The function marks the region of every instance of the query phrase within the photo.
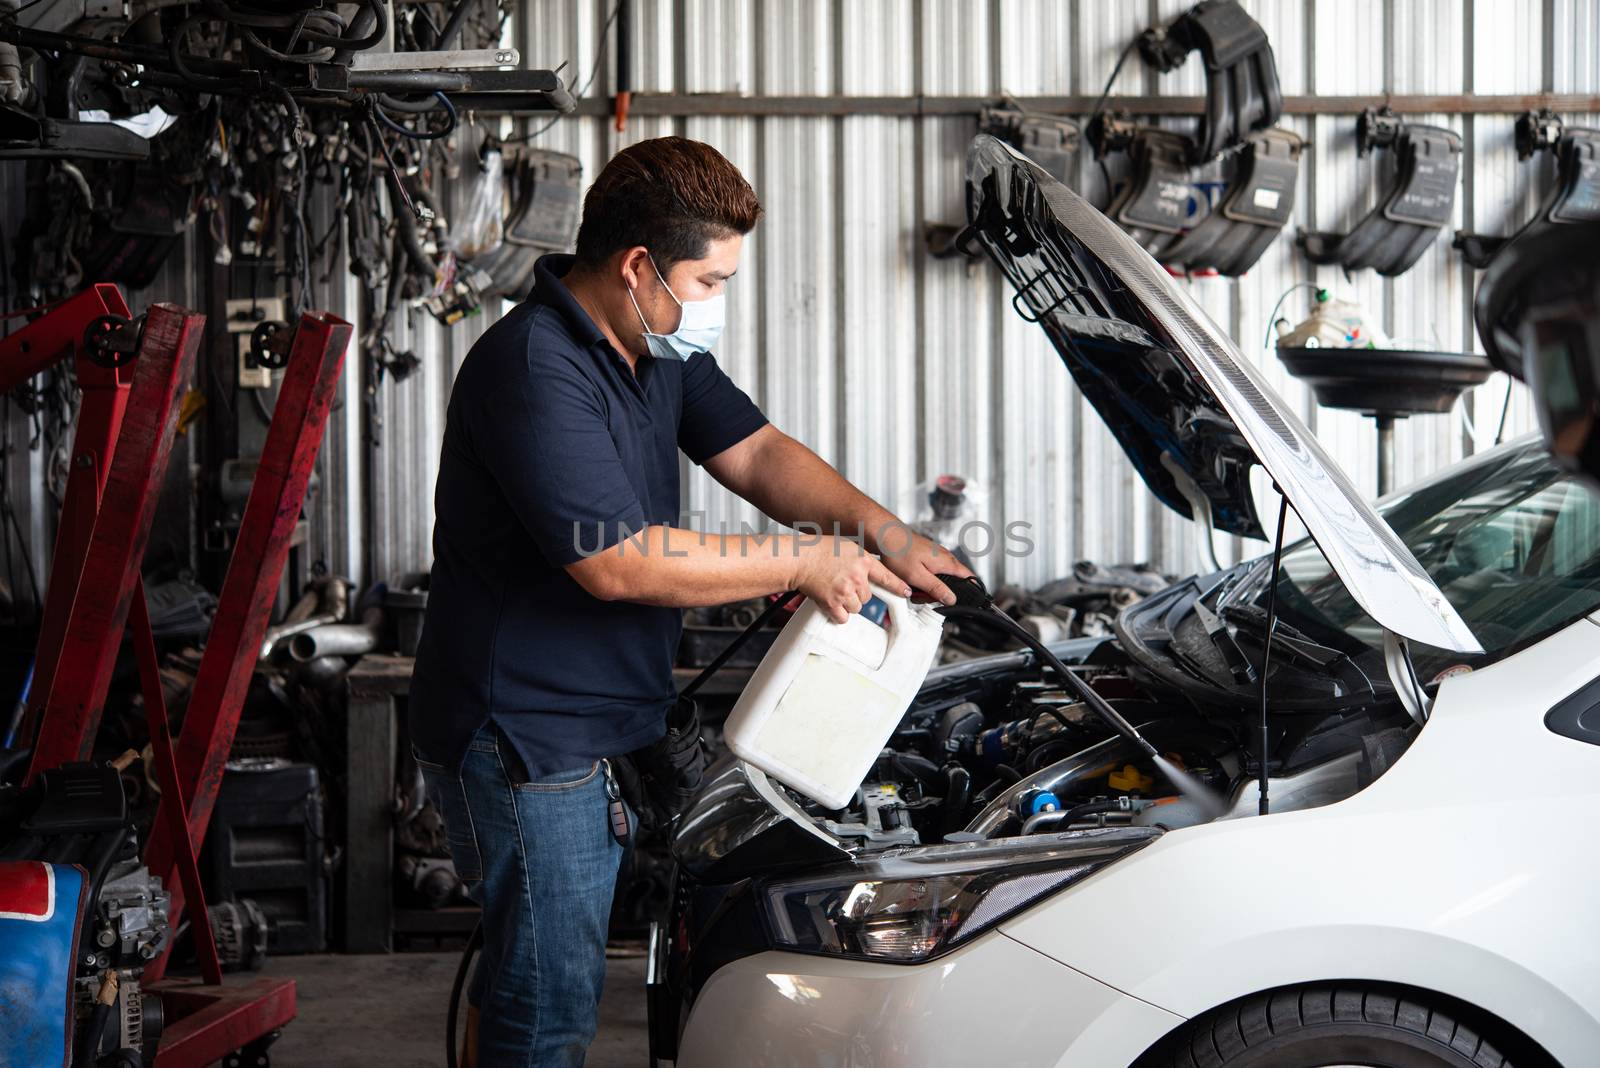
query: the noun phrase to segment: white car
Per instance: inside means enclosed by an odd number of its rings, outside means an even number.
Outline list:
[[[1101,725],[1024,652],[936,667],[850,810],[826,812],[738,762],[722,768],[680,823],[673,846],[679,869],[670,921],[654,941],[650,973],[653,1055],[686,1066],[1058,1065],[1067,1068],[1538,1068],[1600,1065],[1600,864],[1592,829],[1600,819],[1600,499],[1558,470],[1532,438],[1473,457],[1372,509],[1226,338],[1148,256],[1096,210],[995,140],[979,139],[968,163],[974,233],[1007,274],[1157,495],[1184,514],[1238,534],[1263,534],[1246,475],[1258,463],[1282,489],[1312,538],[1288,546],[1275,576],[1268,557],[1184,581],[1123,611],[1114,637],[1063,643],[1052,648],[1160,748],[1228,801],[1221,817],[1178,796],[1137,745]],[[1262,708],[1261,667],[1271,586],[1278,617]],[[1263,747],[1269,811],[1258,814]]]

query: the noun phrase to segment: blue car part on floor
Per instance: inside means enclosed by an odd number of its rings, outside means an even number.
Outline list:
[[[85,877],[81,868],[34,861],[0,862],[0,1068],[52,1068],[69,1064],[74,965],[84,905]]]

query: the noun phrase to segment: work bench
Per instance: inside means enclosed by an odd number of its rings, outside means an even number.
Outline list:
[[[346,674],[347,701],[346,732],[347,767],[343,912],[344,950],[354,953],[389,952],[392,948],[394,901],[394,787],[400,730],[398,711],[409,689],[414,658],[376,653],[362,657]]]

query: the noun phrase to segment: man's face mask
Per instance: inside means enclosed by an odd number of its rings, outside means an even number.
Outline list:
[[[651,355],[661,359],[673,358],[685,361],[698,352],[709,352],[719,338],[725,324],[725,295],[720,293],[706,300],[685,302],[678,299],[667,284],[651,256],[650,261],[663,287],[680,307],[681,315],[678,327],[668,335],[651,332],[630,287],[629,295],[643,326],[646,345]]]

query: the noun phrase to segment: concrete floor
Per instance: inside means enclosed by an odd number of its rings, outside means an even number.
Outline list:
[[[273,1068],[347,1068],[352,1065],[380,1064],[388,1068],[442,1068],[448,997],[458,960],[457,953],[402,953],[393,955],[270,957],[265,973],[296,978],[298,989],[298,1015],[271,1049]],[[641,956],[609,957],[598,1033],[587,1060],[587,1068],[642,1068],[648,1055],[644,993],[645,959]]]

